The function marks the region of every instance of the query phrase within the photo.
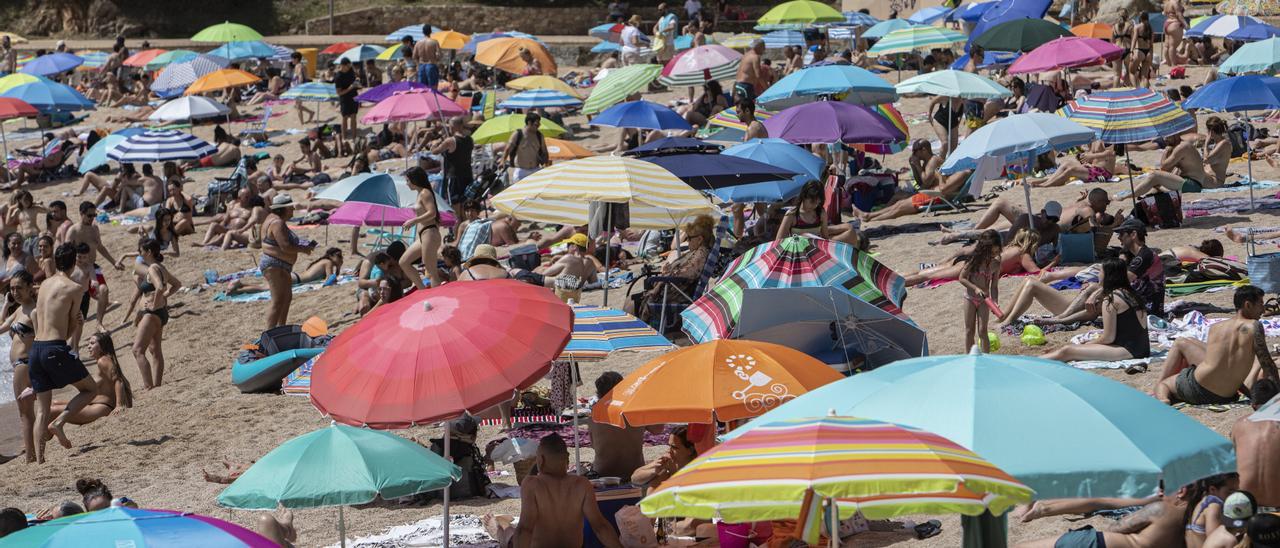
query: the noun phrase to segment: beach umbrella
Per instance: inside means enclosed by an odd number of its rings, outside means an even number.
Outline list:
[[[356,100],[362,102],[370,102],[375,103],[380,102],[390,97],[396,92],[420,89],[426,89],[426,86],[413,81],[407,81],[392,82],[378,85],[367,89],[356,96]]]
[[[472,35],[470,40],[458,51],[465,53],[475,54],[479,44],[485,41],[494,39],[514,36],[514,33],[498,32],[493,33],[477,33]]]
[[[922,25],[930,25],[943,19],[953,11],[952,8],[944,6],[932,6],[919,9],[906,19],[910,22]]]
[[[189,61],[194,59],[201,55],[197,52],[189,50],[173,50],[169,51],[157,50],[161,52],[156,54],[144,62],[142,66],[149,71],[159,70],[174,63],[179,63]],[[228,62],[220,63],[219,68],[224,68],[229,64],[229,59]]]
[[[795,172],[750,159],[713,153],[689,152],[691,153],[657,154],[640,157],[645,161],[661,166],[694,188],[703,191],[711,191],[721,188],[786,179],[797,176]]]
[[[345,523],[342,510],[344,506],[370,503],[377,499],[388,500],[443,489],[462,477],[461,469],[423,446],[390,433],[338,424],[332,425],[286,441],[260,458],[218,496],[218,504],[229,508],[267,510],[281,506],[288,508],[338,507],[341,544],[346,545]]]
[[[748,126],[740,121],[735,107],[730,107],[714,115],[708,120],[707,127],[699,131],[699,137],[711,141],[734,144],[741,143],[744,139]],[[762,122],[773,116],[775,112],[762,108],[757,108],[754,113],[754,120]]]
[[[473,141],[476,145],[503,142],[507,141],[511,134],[523,128],[525,124],[524,120],[525,116],[520,114],[509,114],[495,117],[485,121],[472,135]],[[539,126],[539,132],[546,137],[554,137],[564,134],[566,130],[551,120],[543,118]]]
[[[415,121],[436,117],[442,118],[463,115],[467,111],[435,90],[425,88],[398,92],[368,110],[360,122],[366,124]]]
[[[106,63],[110,56],[108,53],[100,51],[86,51],[77,53],[84,60],[83,64],[76,69],[77,71],[98,70]]]
[[[345,51],[334,59],[333,64],[339,64],[341,60],[346,59],[354,64],[362,63],[366,60],[374,59],[387,48],[375,45],[361,44],[349,49]]]
[[[834,143],[867,143],[886,144],[906,140],[905,134],[890,122],[867,107],[838,101],[820,101],[788,108],[765,121],[764,125],[769,134],[795,144]]]
[[[1182,106],[1186,109],[1200,109],[1221,112],[1247,112],[1253,110],[1271,110],[1280,108],[1280,80],[1274,77],[1257,75],[1245,75],[1216,80],[1201,87],[1184,99]],[[1250,196],[1250,209],[1254,208],[1254,180],[1252,176],[1252,149],[1250,140],[1246,140],[1248,173]]]
[[[0,142],[3,146],[4,160],[7,161],[9,155],[7,147],[7,136],[6,136],[3,122],[11,119],[33,117],[37,116],[40,112],[34,106],[20,99],[0,96]]]
[[[21,85],[45,81],[44,77],[26,74],[19,72],[0,77],[0,94],[13,88]]]
[[[750,47],[755,40],[763,39],[763,35],[752,33],[739,33],[730,36],[719,44],[734,49],[745,49]]]
[[[787,200],[797,195],[804,184],[811,180],[819,180],[823,166],[822,160],[805,149],[776,138],[757,138],[723,150],[722,155],[751,159],[797,173],[794,177],[777,181],[738,185],[717,189],[712,192],[722,200],[733,203],[776,202]]]
[[[520,92],[499,103],[500,108],[512,110],[517,109],[553,108],[573,107],[582,105],[582,100],[560,91],[539,89]]]
[[[592,47],[590,51],[592,53],[607,53],[617,51],[621,52],[621,46],[615,42],[601,41]]]
[[[659,82],[669,87],[701,85],[712,80],[721,80],[735,78],[742,55],[728,47],[713,44],[700,46],[678,53],[664,66]]]
[[[1031,501],[1033,491],[981,456],[946,437],[913,427],[876,420],[827,414],[765,423],[710,450],[685,466],[639,503],[642,512],[653,517],[687,516],[736,523],[796,518],[800,535],[811,546],[818,546],[819,524],[829,519],[829,530],[838,531],[837,521],[859,514],[875,520],[913,514],[961,513],[972,517],[987,512],[1002,514],[1015,505]],[[823,516],[822,500],[829,501],[830,516]]]
[[[762,92],[756,99],[757,104],[769,109],[780,109],[812,102],[824,97],[842,97],[845,102],[864,105],[891,102],[897,100],[897,93],[893,85],[868,70],[848,65],[827,65],[802,69],[784,77]]]
[[[643,144],[634,148],[621,152],[623,156],[639,157],[664,154],[677,154],[693,152],[702,153],[719,153],[724,147],[700,139],[685,137],[664,137]]]
[[[893,31],[887,34],[868,50],[868,55],[876,56],[915,52],[940,48],[946,48],[967,41],[967,36],[957,31],[931,26],[916,26]]]
[[[660,76],[663,66],[654,64],[636,64],[610,70],[608,74],[598,81],[583,106],[583,113],[590,115],[596,114],[615,104],[626,100],[632,94],[646,90],[651,82]]]
[[[672,349],[673,344],[642,321],[631,315],[613,308],[585,305],[573,305],[573,329],[570,341],[559,356],[559,360],[592,361],[603,360],[613,352],[622,351],[663,351]]]
[[[953,70],[944,70],[921,74],[898,83],[895,88],[899,94],[920,94],[971,99],[990,99],[1010,97],[1013,93],[1003,86],[988,78],[969,72]]]
[[[385,41],[392,42],[401,42],[404,36],[409,36],[416,42],[423,40],[426,35],[424,32],[423,25],[419,24],[403,26],[385,37]],[[431,25],[431,33],[436,33],[443,30]]]
[[[1007,52],[985,51],[982,59],[977,66],[980,69],[990,69],[1009,65],[1023,55],[1021,52]],[[966,53],[955,60],[948,68],[955,70],[964,70],[967,66],[970,60],[970,55]]]
[[[969,355],[934,356],[900,361],[820,388],[725,435],[735,439],[766,423],[824,414],[833,409],[840,415],[871,417],[932,431],[976,452],[1034,490],[1038,499],[1086,497],[1143,497],[1155,492],[1161,478],[1168,493],[1201,478],[1236,470],[1232,442],[1179,411],[1118,381],[1042,358],[974,353]],[[1157,432],[1178,432],[1178,436],[1152,435]]]
[[[230,42],[259,41],[263,40],[263,36],[253,29],[247,26],[237,23],[225,22],[221,24],[213,25],[202,30],[190,38],[192,42]]]
[[[346,51],[359,45],[359,44],[351,42],[340,42],[331,45],[319,51],[319,54],[326,55],[339,55]]]
[[[870,27],[882,21],[874,16],[857,11],[846,11],[841,14],[845,17],[844,25],[856,27]]]
[[[294,100],[319,102],[326,101],[336,101],[338,98],[334,84],[325,82],[309,82],[289,88],[280,98],[284,100]]]
[[[1094,22],[1074,26],[1070,29],[1073,35],[1080,37],[1101,39],[1104,40],[1111,40],[1114,36],[1114,31],[1112,26],[1106,23]]]
[[[507,82],[506,86],[511,89],[520,90],[524,90],[545,89],[558,91],[577,98],[582,98],[578,91],[561,80],[552,76],[544,75],[533,75],[514,79]]]
[[[128,135],[117,133],[112,133],[102,138],[90,148],[86,152],[81,158],[78,168],[78,172],[83,175],[88,173],[108,163],[107,151],[126,139]]]
[[[749,289],[793,287],[837,287],[897,318],[909,319],[900,307],[906,295],[903,278],[868,254],[847,244],[809,236],[799,235],[756,246],[734,260],[716,282],[682,314],[684,332],[696,343],[732,337],[737,324],[743,301],[743,292]]]
[[[162,70],[151,84],[151,90],[159,92],[186,89],[202,77],[223,69],[230,63],[224,58],[206,55],[198,55],[186,61],[172,63]]]
[[[926,332],[910,321],[889,313],[854,296],[840,287],[822,286],[745,289],[742,294],[742,302],[732,338],[775,343],[803,352],[828,364],[842,368],[856,364],[859,369],[868,370],[900,360],[929,355]]]
[[[684,118],[668,107],[648,101],[639,100],[620,103],[610,107],[591,119],[590,125],[626,128],[632,128],[687,131],[693,128]]]
[[[184,96],[169,101],[154,110],[147,119],[158,122],[189,121],[199,119],[226,116],[230,113],[230,108],[210,98],[198,96]]]
[[[457,50],[462,48],[470,39],[469,35],[450,30],[445,31],[435,31],[431,34],[431,38],[435,40],[439,43],[441,49],[450,50]]]
[[[314,195],[316,199],[344,202],[357,202],[388,206],[398,208],[412,206],[413,202],[405,203],[400,199],[395,179],[388,173],[363,173],[347,177],[325,187]]]
[[[594,156],[560,163],[537,171],[493,197],[493,204],[502,212],[530,221],[577,225],[587,224],[590,203],[629,203],[630,227],[635,228],[666,229],[677,227],[698,215],[712,215],[718,218],[719,212],[706,198],[670,172],[652,163],[632,158],[615,156]]]
[[[1071,32],[1061,26],[1043,19],[1020,18],[1001,23],[990,28],[972,40],[971,44],[979,46],[985,50],[998,51],[1009,51],[1028,52],[1054,39],[1066,36],[1072,36]]]
[[[238,60],[264,58],[270,58],[275,56],[276,52],[271,46],[260,40],[255,40],[251,41],[240,41],[228,42],[209,52],[210,55],[214,55],[232,60]]]
[[[1008,72],[1012,74],[1020,74],[1050,72],[1061,69],[1099,65],[1119,58],[1124,55],[1125,49],[1100,39],[1069,36],[1052,40],[1021,56],[1010,65]]]
[[[787,46],[797,46],[802,47],[806,45],[805,38],[803,32],[796,30],[777,30],[766,33],[762,38],[767,49],[781,49]]]
[[[1235,75],[1254,73],[1272,74],[1280,70],[1280,38],[1272,38],[1264,40],[1248,43],[1241,46],[1229,57],[1221,63],[1217,70],[1220,74]]]
[[[328,224],[337,225],[360,226],[381,226],[400,227],[405,222],[415,217],[416,213],[412,207],[396,207],[358,202],[349,202],[341,205],[333,211],[327,220]]]
[[[67,53],[56,52],[38,57],[27,63],[22,67],[21,72],[41,76],[48,76],[70,71],[83,64],[84,58]]]
[[[514,74],[524,74],[528,66],[520,56],[521,50],[526,50],[539,62],[544,73],[554,76],[558,70],[555,60],[543,44],[531,39],[516,37],[506,37],[483,41],[476,47],[475,61]]]
[[[177,548],[195,546],[214,548],[262,548],[277,547],[275,543],[257,533],[232,523],[215,518],[190,513],[166,510],[138,509],[114,506],[97,511],[71,515],[17,531],[4,538],[0,544],[25,547],[102,546],[127,546],[139,548]]]
[[[902,19],[891,19],[877,23],[869,28],[861,34],[861,38],[874,39],[881,38],[890,33],[899,30],[911,28],[918,25]]]
[[[1226,37],[1246,26],[1251,25],[1266,24],[1261,20],[1253,17],[1241,15],[1214,15],[1205,18],[1191,26],[1185,33],[1187,37]]]
[[[18,85],[0,93],[0,97],[19,99],[43,111],[76,111],[96,108],[94,103],[72,87],[38,76],[39,81]]]
[[[792,0],[773,7],[758,19],[756,27],[761,29],[788,27],[800,28],[818,23],[840,23],[845,21],[845,16],[829,5],[811,0]]]
[[[19,44],[26,43],[29,41],[27,39],[15,33],[9,32],[0,32],[0,37],[9,37],[12,44]]]
[[[405,58],[403,44],[393,44],[385,49],[374,57],[375,60],[380,61],[389,61]]]
[[[994,0],[989,1],[967,3],[959,6],[946,16],[945,20],[948,22],[964,22],[975,23],[981,20],[982,16],[989,10],[999,3]]]
[[[798,351],[779,345],[754,341],[721,340],[677,349],[658,357],[635,369],[592,406],[592,420],[620,427],[675,423],[709,424],[741,420],[758,416],[770,409],[810,391],[841,379],[842,375],[824,364]]]
[[[1222,38],[1226,39],[1247,42],[1257,41],[1276,37],[1280,35],[1280,28],[1264,23],[1259,24],[1252,24],[1246,25]]]
[[[197,160],[216,151],[216,147],[190,134],[174,130],[148,130],[148,131],[130,136],[108,150],[106,155],[108,159],[123,163],[159,163],[167,161]]]
[[[625,29],[625,25],[621,23],[604,23],[593,27],[588,30],[588,36],[594,37],[606,42],[611,42],[619,45],[621,41],[621,31]]]
[[[574,142],[550,138],[545,139],[549,157],[552,161],[567,160],[590,157],[598,154]]]
[[[216,91],[229,88],[246,86],[262,81],[259,77],[243,70],[227,68],[212,72],[200,77],[187,88],[184,94],[191,95]]]

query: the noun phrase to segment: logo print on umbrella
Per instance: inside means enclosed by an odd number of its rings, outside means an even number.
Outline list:
[[[747,382],[746,386],[732,393],[734,399],[745,402],[749,411],[755,412],[775,406],[784,401],[794,398],[788,387],[780,383],[774,383],[772,377],[762,371],[755,370],[756,362],[754,357],[743,354],[737,354],[726,357],[726,365],[731,368],[736,376]],[[767,391],[754,391],[753,389],[767,387]]]

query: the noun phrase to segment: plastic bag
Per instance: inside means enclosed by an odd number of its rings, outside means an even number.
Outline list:
[[[1037,326],[1029,324],[1025,326],[1020,338],[1023,343],[1028,346],[1037,346],[1044,345],[1046,341],[1043,330]]]
[[[619,531],[621,544],[626,548],[649,548],[658,546],[654,524],[653,520],[643,515],[638,507],[634,505],[627,505],[619,509],[615,514],[615,518]]]

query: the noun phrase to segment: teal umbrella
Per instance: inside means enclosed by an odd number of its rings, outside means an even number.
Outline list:
[[[990,28],[974,39],[970,44],[979,46],[988,51],[1028,52],[1054,39],[1066,36],[1072,36],[1071,32],[1061,26],[1043,19],[1022,18],[1010,20]]]
[[[1234,75],[1253,73],[1270,74],[1280,70],[1280,38],[1271,38],[1264,40],[1245,44],[1238,49],[1219,66],[1218,71],[1223,74]]]
[[[272,509],[279,505],[289,508],[339,507],[340,533],[345,538],[345,528],[342,516],[342,506],[368,503],[379,497],[389,499],[442,489],[461,478],[461,469],[420,445],[390,433],[338,424],[288,440],[261,458],[218,496],[218,503],[228,507],[246,509]]]

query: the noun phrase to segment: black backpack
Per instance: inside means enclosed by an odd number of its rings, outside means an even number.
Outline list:
[[[1243,120],[1232,123],[1228,129],[1228,136],[1232,148],[1231,157],[1239,157],[1245,155],[1248,151],[1248,142],[1255,137],[1255,128],[1248,122]]]

